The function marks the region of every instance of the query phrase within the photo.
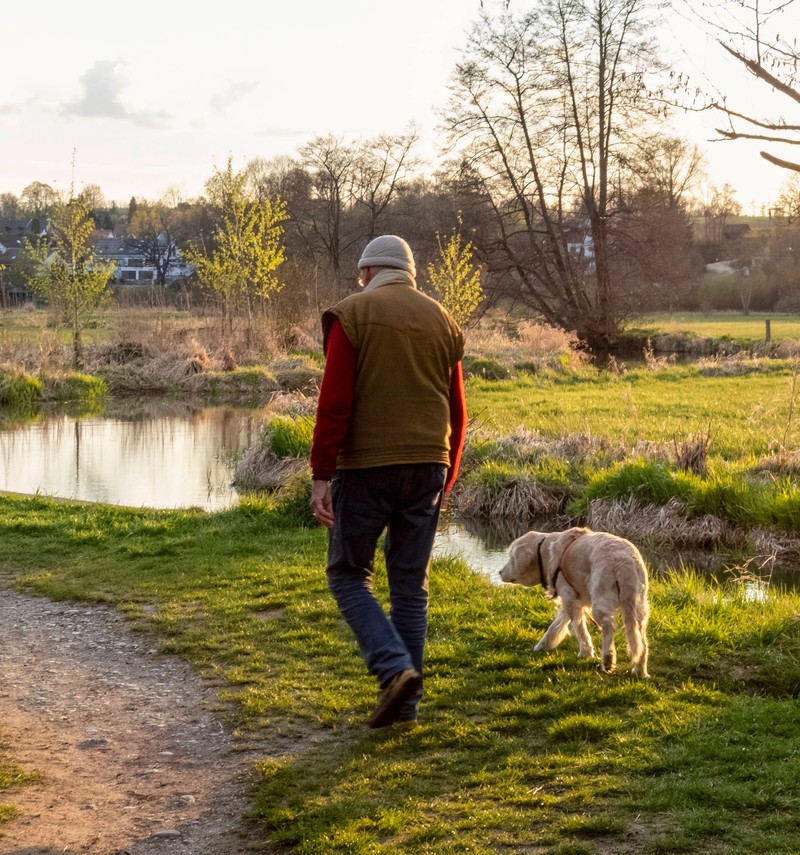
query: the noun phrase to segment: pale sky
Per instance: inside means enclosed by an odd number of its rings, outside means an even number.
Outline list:
[[[39,0],[34,4],[13,3],[3,10],[0,105],[0,191],[18,194],[33,180],[43,181],[63,191],[69,188],[75,151],[75,187],[98,183],[106,197],[126,204],[130,197],[158,198],[173,184],[189,197],[201,194],[205,180],[232,155],[237,169],[255,156],[293,155],[307,139],[330,133],[350,139],[403,131],[414,120],[433,154],[437,110],[447,102],[447,84],[470,26],[480,10],[480,0],[337,0],[235,0],[214,4],[169,0],[118,3],[96,0]],[[789,174],[760,160],[753,144],[720,143],[707,147],[711,180],[734,185],[745,212],[773,200]],[[728,80],[733,79],[718,47],[679,26],[673,34],[686,48],[686,60]],[[680,122],[681,133],[704,145],[718,119],[706,114]]]

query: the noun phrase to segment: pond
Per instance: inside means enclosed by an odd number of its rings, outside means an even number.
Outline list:
[[[239,496],[232,484],[236,456],[257,439],[262,422],[260,411],[221,407],[194,409],[177,406],[167,412],[153,412],[152,408],[131,406],[128,412],[78,418],[62,414],[44,416],[39,420],[11,430],[0,431],[0,490],[138,507],[168,508],[199,507],[213,512],[237,504]]]
[[[11,429],[0,430],[0,490],[130,506],[168,509],[194,507],[216,512],[234,506],[240,498],[232,483],[237,456],[257,440],[267,411],[225,407],[194,408],[178,404],[170,406],[145,402],[99,416],[78,417],[54,413]],[[530,529],[552,530],[555,520],[525,521],[503,526],[460,520],[448,515],[442,519],[433,554],[458,554],[475,570],[500,584],[499,571],[505,562],[510,541]],[[706,552],[683,554],[675,551],[644,553],[653,574],[683,564],[723,579],[731,563],[721,554]],[[775,568],[773,579],[796,586],[796,568]]]

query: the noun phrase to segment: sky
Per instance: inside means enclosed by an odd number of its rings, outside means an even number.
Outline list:
[[[337,0],[229,0],[217,5],[183,0],[144,0],[119,4],[96,0],[40,0],[32,7],[16,2],[3,11],[3,48],[0,57],[0,191],[18,194],[32,181],[43,181],[62,191],[97,183],[107,199],[126,204],[131,196],[156,199],[175,186],[189,199],[202,193],[205,180],[231,156],[237,169],[253,158],[295,154],[303,143],[319,135],[332,134],[350,139],[404,131],[413,120],[419,127],[428,157],[435,157],[437,111],[448,101],[447,85],[471,26],[480,11],[480,0]],[[707,149],[707,166],[712,183],[733,185],[746,213],[754,213],[775,199],[788,174],[760,159],[757,144],[705,142],[714,135],[715,118],[704,114],[678,119],[678,131]],[[737,81],[745,77],[723,58],[721,49],[682,22],[664,29],[678,56],[696,72],[734,85],[744,100],[764,97]]]

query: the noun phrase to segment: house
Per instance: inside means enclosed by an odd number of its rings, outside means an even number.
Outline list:
[[[35,303],[35,296],[29,289],[18,283],[14,283],[9,279],[10,269],[24,250],[26,240],[32,242],[47,235],[49,224],[46,218],[28,218],[0,222],[0,309]]]
[[[149,286],[158,279],[157,267],[152,261],[152,255],[143,241],[124,237],[105,236],[95,240],[94,251],[98,258],[115,264],[114,281],[120,284],[132,286]],[[166,284],[189,276],[193,273],[193,268],[184,262],[178,250],[173,248],[174,259],[166,264],[165,278]],[[156,252],[163,251],[163,258],[167,249],[166,238],[159,238],[161,245],[155,248]]]
[[[587,220],[577,226],[565,231],[567,251],[572,261],[587,275],[594,274],[596,267],[594,246],[590,224]]]

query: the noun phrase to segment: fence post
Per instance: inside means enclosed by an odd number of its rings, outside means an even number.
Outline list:
[[[771,341],[771,323],[770,319],[765,319],[765,342],[768,343]]]

